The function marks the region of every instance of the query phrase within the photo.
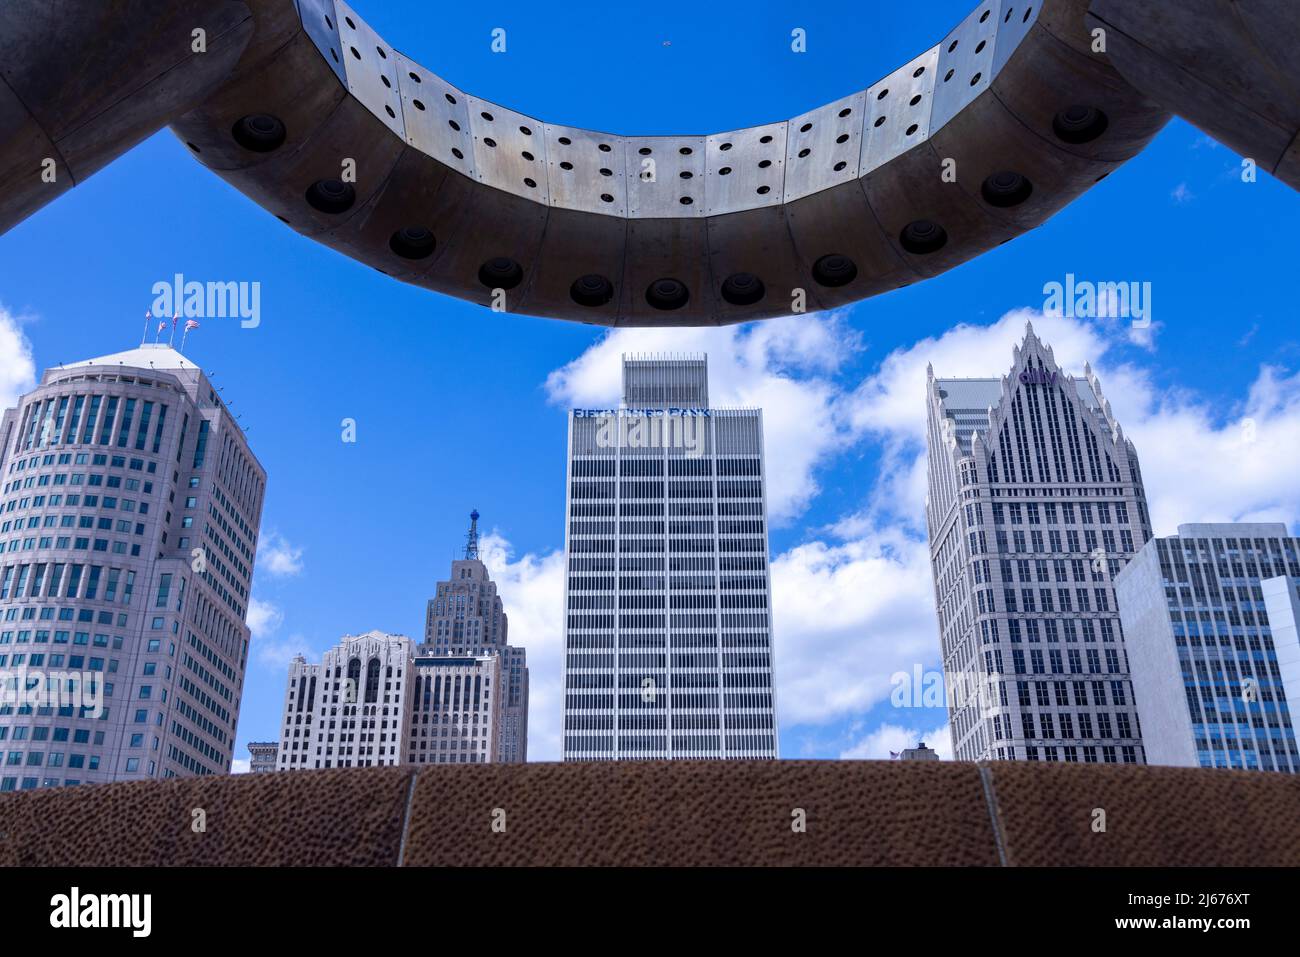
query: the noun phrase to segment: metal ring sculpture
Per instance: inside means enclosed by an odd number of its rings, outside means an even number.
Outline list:
[[[611,325],[684,325],[726,323],[790,313],[793,290],[804,289],[808,309],[835,307],[934,276],[1037,225],[1140,150],[1169,118],[1088,50],[1082,0],[985,0],[940,43],[865,89],[787,121],[706,136],[620,136],[550,124],[464,92],[390,46],[343,0],[301,0],[286,24],[286,0],[249,0],[260,24],[231,81],[172,127],[203,163],[300,232],[398,279],[486,305],[502,289],[506,310]]]
[[[942,41],[866,89],[787,121],[706,136],[619,136],[550,124],[466,93],[386,44],[344,0],[7,0],[0,7],[0,226],[4,231],[168,122],[198,159],[297,231],[400,280],[511,311],[611,325],[682,325],[726,323],[789,313],[800,290],[806,309],[833,308],[936,275],[1041,223],[1146,145],[1175,109],[1282,180],[1300,186],[1300,73],[1289,53],[1300,40],[1300,19],[1291,0],[984,0]],[[190,51],[191,34],[207,38],[201,56]]]

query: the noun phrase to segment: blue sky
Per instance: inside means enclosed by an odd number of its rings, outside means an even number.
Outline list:
[[[425,601],[463,537],[468,510],[480,509],[515,640],[529,648],[533,676],[533,757],[558,757],[565,407],[615,397],[620,351],[658,349],[708,351],[717,402],[762,404],[767,414],[772,493],[777,685],[785,757],[875,756],[944,727],[942,711],[890,707],[890,674],[939,665],[924,539],[920,438],[925,361],[943,375],[998,375],[1010,365],[1010,348],[1030,317],[1068,369],[1091,359],[1142,459],[1159,533],[1183,521],[1300,517],[1300,390],[1293,238],[1283,227],[1300,213],[1296,194],[1267,176],[1241,183],[1239,157],[1177,119],[1143,153],[1039,229],[945,275],[843,310],[718,330],[619,331],[505,314],[402,285],[297,235],[193,161],[171,132],[162,132],[0,239],[0,399],[26,386],[28,354],[37,368],[129,348],[138,341],[153,284],[180,272],[192,279],[262,283],[262,325],[207,319],[186,350],[224,389],[270,476],[255,589],[259,622],[245,686],[237,758],[247,741],[275,737],[287,658],[372,627],[419,636]],[[393,45],[465,90],[550,121],[625,133],[713,132],[783,119],[868,85],[938,40],[969,11],[969,1],[871,5],[849,21],[838,7],[752,3],[743,14],[699,4],[609,5],[500,11],[406,0],[358,0],[357,9]],[[1044,284],[1070,273],[1097,280],[1151,282],[1155,327],[1140,339],[1116,322],[1039,318]],[[341,419],[357,420],[357,443],[340,442]],[[507,30],[507,53],[489,52],[493,28]],[[809,52],[790,52],[790,31],[804,28]]]

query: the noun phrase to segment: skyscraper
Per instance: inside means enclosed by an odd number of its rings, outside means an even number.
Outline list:
[[[1300,578],[1300,543],[1281,523],[1180,524],[1177,535],[1150,540],[1115,580],[1148,762],[1153,764],[1300,771],[1300,758],[1289,703],[1300,701],[1300,646],[1297,642],[1296,578]]]
[[[1022,345],[1014,349],[1010,375],[984,379],[942,379],[927,371],[928,531],[954,754],[957,759],[1012,759],[1142,763],[1144,758],[1123,636],[1114,597],[1113,576],[1152,535],[1138,459],[1088,366],[1079,378],[1064,372],[1029,325]]]
[[[499,727],[498,761],[523,762],[527,760],[529,681],[525,648],[508,645],[508,618],[486,567],[479,557],[478,512],[472,511],[462,559],[453,560],[450,579],[438,583],[435,595],[427,604],[424,643],[419,650],[421,656],[500,656],[504,697]]]
[[[762,418],[761,410],[709,408],[706,358],[623,358],[623,399],[619,409],[574,409],[569,418],[566,500],[565,687],[565,760],[600,760],[667,758],[774,758],[778,752],[775,721]]]
[[[290,664],[277,758],[278,770],[416,764],[492,763],[498,759],[497,739],[501,708],[500,656],[427,656],[417,653],[415,643],[406,636],[374,631],[344,637],[338,645],[326,651],[320,664],[309,663],[300,655]]]
[[[0,790],[230,772],[248,648],[247,609],[266,479],[244,436],[208,379],[194,364],[166,345],[143,345],[136,349],[45,371],[40,384],[0,417],[0,683],[6,690],[0,721],[6,754]]]
[[[255,773],[272,772],[276,770],[276,759],[278,748],[278,741],[268,742],[249,742],[248,747],[250,754],[250,760],[249,773]]]

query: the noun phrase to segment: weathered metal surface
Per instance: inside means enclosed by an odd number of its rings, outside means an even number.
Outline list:
[[[708,136],[706,143],[706,175],[705,190],[707,215],[714,216],[766,206],[779,206],[784,200],[784,186],[787,131],[788,123],[781,122]]]
[[[1236,20],[1206,0],[1141,4],[1088,0],[984,0],[939,43],[865,89],[789,120],[707,136],[626,137],[545,123],[466,93],[390,46],[343,0],[72,0],[87,16],[55,18],[39,0],[14,0],[0,8],[0,194],[0,229],[8,227],[166,122],[199,160],[297,230],[399,279],[496,308],[610,325],[681,325],[731,322],[850,303],[944,271],[1039,224],[1146,145],[1176,108],[1238,149],[1253,146],[1262,165],[1295,184],[1300,164],[1297,67],[1284,57],[1300,33],[1293,10],[1279,0],[1239,0]],[[200,10],[211,25],[208,58],[198,62],[181,49]],[[80,52],[83,71],[73,78],[44,51],[61,45]],[[36,188],[32,175],[48,155],[57,163],[57,183]],[[1094,50],[1095,25],[1109,27],[1109,53]],[[1171,69],[1185,69],[1186,83],[1173,84]]]
[[[179,116],[198,106],[229,78],[255,31],[250,6],[240,0],[101,0],[95,3],[57,4],[32,0],[8,0],[0,5],[0,199],[0,233],[8,229]]]
[[[1106,32],[1108,60],[1129,83],[1298,190],[1300,176],[1287,152],[1293,152],[1300,132],[1300,61],[1295,44],[1300,41],[1300,9],[1294,0],[1245,0],[1227,5],[1219,0],[1182,0],[1177,4],[1136,4],[1104,0],[1093,0],[1087,19],[1089,28]]]
[[[865,94],[860,92],[789,120],[787,133],[784,201],[789,202],[854,179],[858,176],[864,115]]]

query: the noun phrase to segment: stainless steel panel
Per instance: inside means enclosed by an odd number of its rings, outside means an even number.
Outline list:
[[[797,254],[801,287],[808,293],[808,308],[832,308],[908,284],[917,278],[915,271],[905,264],[883,233],[869,205],[859,180],[805,197],[783,207]],[[848,257],[856,266],[857,276],[847,284],[830,287],[818,284],[813,273],[817,261],[828,254]]]
[[[627,216],[627,188],[624,161],[625,144],[623,138],[588,130],[547,124],[544,128],[550,188],[550,203],[554,207],[618,216]]]
[[[1028,128],[990,91],[962,110],[947,126],[931,135],[931,143],[937,154],[955,159],[959,175],[949,188],[962,191],[990,217],[1012,224],[1020,231],[1033,229],[1111,170],[1112,164],[1083,157],[1060,150]],[[1032,191],[1021,203],[1008,207],[991,206],[982,196],[982,185],[987,178],[1004,170],[1025,176],[1032,185]]]
[[[1001,0],[983,0],[976,9],[940,43],[929,130],[931,134],[938,130],[963,108],[988,87],[994,73],[993,60],[1001,7]]]
[[[993,65],[994,76],[999,72],[1036,23],[1043,0],[999,0],[1002,12],[997,31],[996,46]]]
[[[614,325],[617,320],[623,276],[628,219],[615,216],[597,215],[560,208],[553,205],[549,211],[547,226],[526,300],[521,307],[521,311],[604,325]],[[571,290],[575,281],[586,275],[598,275],[608,280],[614,289],[610,302],[593,306],[580,305],[573,300]]]
[[[923,277],[934,276],[1018,234],[1021,230],[994,216],[988,207],[963,188],[970,176],[959,168],[958,184],[943,181],[938,174],[941,158],[935,148],[935,142],[928,140],[887,165],[868,174],[861,182],[869,204],[885,236],[908,265]],[[902,245],[901,234],[908,225],[919,220],[933,221],[945,230],[948,238],[942,247],[929,253],[908,252]],[[979,184],[969,185],[978,194]]]
[[[336,229],[362,213],[370,199],[384,188],[400,157],[409,149],[354,97],[344,94],[340,102],[311,133],[309,146],[297,150],[279,149],[259,164],[243,168],[221,171],[221,175],[300,233],[313,237]],[[319,180],[340,179],[343,158],[356,160],[355,202],[342,213],[326,213],[313,208],[305,199],[306,189]]]
[[[318,49],[326,62],[344,85],[347,81],[342,58],[343,52],[338,31],[338,21],[334,0],[299,0],[299,12],[304,29]]]
[[[472,134],[466,95],[410,59],[397,54],[398,82],[403,104],[407,142],[426,154],[470,177],[476,177]]]
[[[705,160],[706,138],[701,137],[629,137],[624,140],[624,162],[627,178],[629,216],[635,218],[698,218],[706,215],[705,188]]]
[[[866,101],[864,92],[858,92],[792,119],[788,123],[784,193],[784,201],[788,202],[858,177]]]
[[[288,43],[276,49],[274,56],[264,59],[207,99],[202,106],[176,121],[172,128],[182,140],[199,148],[195,158],[213,170],[238,169],[270,163],[284,163],[284,157],[312,147],[313,137],[343,101],[353,102],[345,84],[337,82],[315,43],[295,19],[295,31]],[[246,149],[235,140],[231,133],[235,122],[248,113],[249,102],[256,102],[259,109],[280,119],[286,128],[286,140],[281,148],[264,154]]]
[[[675,326],[713,324],[716,320],[708,253],[707,219],[669,218],[633,218],[628,222],[623,284],[619,291],[619,325]],[[689,291],[689,302],[680,308],[668,310],[654,308],[647,302],[647,289],[659,279],[676,279]]]
[[[338,26],[349,91],[378,118],[405,142],[406,136],[398,78],[396,53],[351,8],[344,0],[335,0],[340,21]]]
[[[1022,123],[1056,150],[1109,162],[1123,162],[1140,151],[1169,119],[1169,115],[1120,78],[1104,59],[1081,55],[1050,32],[1038,21],[995,78],[991,91]],[[1052,125],[1055,114],[1075,103],[1091,105],[1103,111],[1110,120],[1104,135],[1085,144],[1068,144],[1056,137]]]
[[[520,311],[526,298],[550,212],[549,208],[533,201],[452,175],[439,193],[439,203],[445,190],[449,194],[448,209],[452,211],[453,224],[440,248],[425,279],[432,287],[454,289],[453,295],[485,305],[491,305],[494,291],[479,279],[480,268],[488,261],[497,257],[509,258],[520,265],[523,275],[520,284],[505,291],[504,308],[510,312]]]
[[[470,96],[468,102],[470,128],[473,138],[476,174],[478,181],[543,205],[549,205],[545,135],[542,122],[485,100]]]
[[[738,322],[792,310],[794,289],[806,288],[783,207],[777,205],[708,218],[708,237],[714,306],[721,322]],[[751,304],[730,302],[721,293],[728,278],[738,273],[751,273],[763,283],[763,297]],[[815,299],[808,304],[808,311],[814,311],[818,304]]]
[[[937,45],[867,89],[868,116],[865,130],[863,157],[860,164],[860,175],[865,175],[927,139],[928,135],[939,49]]]
[[[382,187],[348,223],[328,233],[324,240],[334,247],[390,276],[408,282],[418,282],[447,251],[450,241],[466,218],[473,214],[471,203],[466,202],[464,191],[480,188],[416,149],[406,148]],[[424,227],[433,233],[436,243],[430,256],[418,259],[403,258],[389,244],[396,232],[406,227]]]
[[[779,204],[783,201],[787,124],[782,122],[712,135],[706,138],[706,168],[705,193],[707,214],[711,216]]]

